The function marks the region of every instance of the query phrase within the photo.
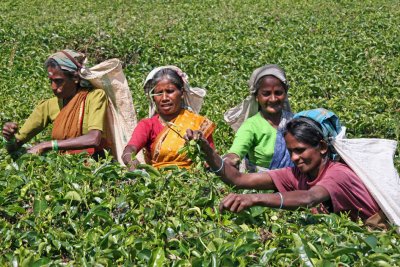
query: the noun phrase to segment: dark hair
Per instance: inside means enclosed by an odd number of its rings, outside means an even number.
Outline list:
[[[46,60],[45,64],[45,68],[48,69],[49,67],[57,69],[57,70],[62,72],[67,78],[71,79],[78,78],[79,80],[79,76],[77,72],[75,71],[73,71],[63,70],[57,62],[57,61],[52,58],[51,58],[47,60]]]
[[[318,147],[321,140],[325,140],[324,138],[323,131],[321,125],[317,122],[309,118],[305,117],[301,117],[299,118],[295,118],[288,122],[284,131],[284,136],[289,133],[296,138],[299,142],[307,144],[313,147]]]
[[[184,82],[182,78],[178,75],[176,71],[173,70],[168,68],[165,68],[160,70],[155,74],[150,83],[150,88],[154,88],[157,84],[159,82],[164,79],[167,79],[173,84],[180,90],[182,91],[184,86]]]

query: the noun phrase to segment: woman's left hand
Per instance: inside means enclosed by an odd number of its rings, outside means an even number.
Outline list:
[[[210,146],[209,142],[204,138],[203,133],[199,130],[195,130],[187,129],[185,136],[184,134],[184,139],[187,141],[193,140],[197,141],[201,141],[199,143],[202,148],[206,146]]]
[[[257,204],[256,199],[257,195],[255,194],[237,194],[231,193],[222,200],[219,206],[220,212],[224,210],[230,210],[231,212],[235,212],[237,213],[242,211],[243,210],[253,206]]]
[[[52,147],[51,142],[47,141],[38,144],[28,149],[27,148],[27,153],[34,154],[40,154],[45,152],[51,149]]]

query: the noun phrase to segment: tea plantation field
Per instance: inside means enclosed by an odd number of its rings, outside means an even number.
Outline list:
[[[400,140],[400,1],[304,1],[260,1],[246,0],[224,1],[142,1],[2,0],[0,4],[0,124],[14,120],[22,124],[39,100],[53,96],[42,64],[48,55],[65,47],[87,52],[91,66],[109,58],[119,58],[123,63],[139,117],[147,116],[148,103],[142,89],[142,83],[148,72],[159,65],[175,64],[187,73],[193,86],[206,88],[208,93],[202,113],[218,125],[214,137],[218,149],[222,154],[230,147],[234,132],[223,122],[223,112],[235,105],[248,94],[247,81],[253,69],[268,63],[276,63],[285,68],[290,84],[290,102],[294,111],[322,107],[333,110],[348,129],[348,137],[376,137]],[[128,172],[109,158],[100,162],[87,161],[81,155],[62,156],[52,153],[42,156],[24,155],[14,161],[0,144],[0,266],[300,266],[400,266],[400,236],[393,230],[385,232],[368,230],[359,222],[352,222],[344,215],[313,215],[307,211],[283,211],[274,209],[254,208],[240,214],[219,213],[217,207],[222,197],[234,190],[225,185],[214,175],[203,171],[191,172],[174,169],[148,175]],[[48,139],[50,131],[46,130],[31,142]],[[396,168],[400,170],[399,148],[395,157]]]

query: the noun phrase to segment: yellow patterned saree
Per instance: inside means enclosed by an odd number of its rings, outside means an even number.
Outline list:
[[[181,168],[189,168],[192,162],[183,154],[179,154],[178,150],[184,146],[185,142],[183,138],[187,129],[198,130],[202,131],[203,134],[206,139],[211,135],[215,128],[215,124],[206,118],[183,108],[179,115],[171,122],[166,122],[167,124],[157,137],[151,146],[151,164],[157,168],[175,165]]]

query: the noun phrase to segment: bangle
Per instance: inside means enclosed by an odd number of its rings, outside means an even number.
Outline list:
[[[52,146],[52,150],[57,151],[59,150],[58,143],[58,141],[56,140],[52,140],[51,142]]]
[[[224,165],[224,160],[226,159],[224,159],[221,157],[220,156],[221,161],[221,165],[219,169],[214,171],[214,170],[211,169],[211,167],[210,167],[210,171],[214,172],[215,173],[216,173],[222,170],[222,169]]]
[[[284,201],[282,193],[278,192],[275,194],[278,194],[280,197],[280,205],[279,209],[282,209],[283,205],[283,201]]]

